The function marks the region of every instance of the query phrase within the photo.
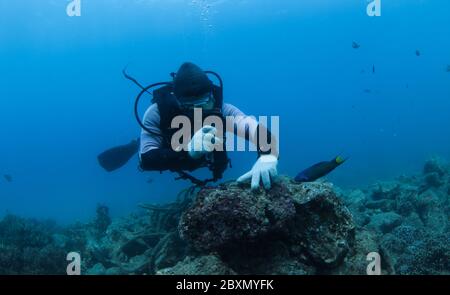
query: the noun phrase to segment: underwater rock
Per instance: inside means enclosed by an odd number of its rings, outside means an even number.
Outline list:
[[[130,259],[129,259],[128,263],[122,265],[122,267],[125,271],[126,274],[153,274],[152,270],[151,269],[151,261],[150,259],[151,249],[149,249],[141,255],[135,256]]]
[[[302,250],[298,245],[291,245],[289,241],[285,237],[274,235],[260,241],[256,243],[240,245],[238,249],[233,251],[219,254],[217,252],[216,255],[220,255],[221,260],[223,261],[237,273],[241,275],[250,275],[254,274],[263,275],[280,274],[278,275],[291,274],[315,274],[317,270],[315,266],[311,263]]]
[[[423,168],[423,173],[426,174],[432,173],[436,173],[440,176],[443,176],[447,171],[444,161],[442,159],[435,157],[432,158],[426,161]]]
[[[126,242],[120,247],[119,251],[123,253],[128,257],[133,257],[139,255],[140,255],[146,251],[149,247],[142,238],[135,238]]]
[[[364,226],[370,222],[370,218],[368,214],[364,213],[367,207],[366,204],[368,200],[365,194],[362,190],[357,189],[342,195],[342,197],[345,201],[346,205],[353,214],[353,219],[356,225],[360,227]]]
[[[403,223],[414,227],[419,228],[424,226],[424,224],[422,220],[419,215],[415,212],[412,212],[412,213],[405,217],[404,216]]]
[[[380,182],[376,184],[371,186],[370,188],[372,192],[371,198],[374,200],[389,199],[395,199],[401,192],[401,187],[399,183],[395,181],[390,181],[392,182]]]
[[[123,275],[128,273],[121,268],[119,267],[111,267],[106,270],[105,275]]]
[[[449,215],[450,211],[450,202],[449,195],[444,191],[435,189],[433,190],[430,189],[416,196],[414,200],[415,212],[419,217],[425,227],[429,230],[435,232],[444,232],[450,223]]]
[[[365,207],[348,204],[357,222],[370,216],[370,223],[359,230],[369,229],[380,239],[380,254],[383,260],[382,264],[392,269],[387,273],[398,274],[443,274],[449,272],[448,263],[449,265],[450,237],[450,205],[448,181],[449,166],[441,160],[434,158],[425,163],[422,175],[402,177],[394,181],[378,183],[369,187],[367,193],[372,199],[367,201]],[[342,266],[346,266],[347,260],[353,259],[351,252]],[[341,273],[349,273],[347,269]]]
[[[30,219],[9,215],[0,220],[0,274],[65,274],[67,265],[66,256],[69,251],[79,252],[83,260],[81,274],[262,274],[366,274],[367,253],[378,252],[382,260],[382,274],[450,274],[450,167],[441,160],[432,159],[424,165],[424,171],[418,175],[404,176],[388,182],[380,182],[365,188],[344,191],[324,182],[298,184],[283,176],[271,190],[254,192],[233,182],[203,189],[196,198],[183,198],[172,204],[145,206],[145,211],[110,220],[107,210],[100,209],[92,222],[58,226],[55,222]],[[439,178],[440,186],[433,185],[429,178]]]
[[[236,273],[224,263],[220,259],[220,258],[214,255],[204,255],[206,256],[194,257],[188,256],[182,261],[178,263],[172,267],[159,270],[156,274],[159,275],[235,275]]]
[[[433,172],[431,173],[427,173],[429,174],[425,175],[425,182],[426,188],[435,188],[439,187],[444,184],[444,182],[441,178],[441,175],[437,172]]]
[[[272,264],[268,265],[266,270],[263,272],[259,272],[260,273],[268,275],[312,275],[316,273],[315,267],[308,265],[297,260],[284,257],[278,257],[280,258],[275,258]]]
[[[427,191],[426,193],[421,195],[423,197],[420,202],[421,206],[418,208],[417,212],[421,219],[427,229],[434,232],[439,233],[445,232],[447,228],[450,223],[449,215],[450,211],[450,206],[448,196],[450,195],[439,192],[435,192]]]
[[[347,204],[350,206],[355,204],[360,206],[357,206],[358,210],[362,211],[362,210],[365,206],[365,204],[367,200],[367,198],[365,194],[362,190],[358,189],[355,189],[348,193],[349,194],[345,196],[346,200],[346,204]]]
[[[395,206],[395,201],[392,200],[382,199],[383,200],[371,201],[366,202],[366,207],[369,209],[378,209],[384,212],[390,211],[394,210]]]
[[[152,251],[153,263],[152,268],[153,266],[154,271],[172,266],[174,266],[178,261],[183,260],[186,256],[186,246],[184,242],[180,238],[178,232],[173,232],[168,234],[160,240],[158,244],[154,247]]]
[[[179,227],[180,235],[185,240],[196,250],[205,253],[216,251],[224,258],[229,252],[238,257],[240,252],[251,252],[253,256],[260,248],[270,248],[270,244],[277,240],[283,242],[291,254],[299,257],[318,267],[335,267],[342,261],[351,246],[353,240],[355,227],[350,213],[343,203],[336,195],[331,185],[326,183],[307,183],[299,184],[287,178],[282,178],[271,190],[255,193],[235,183],[229,183],[221,185],[217,188],[208,188],[201,191],[192,207],[181,218]]]
[[[358,214],[354,214],[353,216],[353,219],[355,223],[358,227],[363,227],[367,225],[370,221],[371,220],[370,216],[366,213],[362,213]]]
[[[403,216],[407,216],[412,213],[416,210],[415,200],[416,198],[417,192],[411,192],[413,193],[407,192],[401,192],[403,193],[399,193],[399,194],[395,200],[395,207],[394,211]]]
[[[91,268],[86,271],[86,274],[89,275],[104,275],[106,273],[106,269],[101,263],[97,263]]]
[[[206,188],[200,191],[193,206],[182,215],[179,226],[180,236],[191,244],[196,249],[204,252],[218,250],[223,252],[239,243],[253,242],[267,234],[274,231],[283,231],[288,221],[294,217],[295,213],[294,201],[288,188],[283,185],[276,185],[268,192],[255,193],[235,183],[227,183],[215,188]]]
[[[380,254],[382,261],[381,260],[382,275],[394,273],[390,264],[390,260],[388,256],[383,253],[379,245],[380,244],[379,237],[377,234],[371,231],[364,230],[356,231],[355,242],[355,247],[352,248],[342,264],[338,268],[325,273],[326,274],[352,275],[366,275],[367,265],[367,254],[373,252],[381,253]]]
[[[368,227],[374,228],[379,230],[380,231],[385,234],[391,231],[402,223],[402,216],[396,213],[392,212],[388,212],[386,213],[382,213],[374,215],[371,217],[371,221],[368,225]]]
[[[352,246],[354,241],[355,227],[350,211],[343,204],[343,203],[336,195],[331,184],[327,183],[314,183],[298,185],[289,184],[296,207],[296,213],[295,218],[289,229],[290,242],[295,245],[299,245],[316,266],[330,268],[335,267],[340,264],[349,250]]]
[[[109,209],[106,205],[102,205],[98,204],[97,207],[96,212],[96,216],[94,222],[94,226],[97,232],[98,237],[104,235],[108,227],[111,223],[111,219],[109,215]]]
[[[65,274],[66,266],[66,257],[67,253],[66,249],[60,246],[60,243],[55,243],[53,238],[55,234],[61,232],[61,228],[57,227],[55,222],[49,221],[40,221],[33,219],[23,218],[8,214],[0,222],[0,274]]]
[[[383,236],[381,246],[383,250],[392,260],[396,274],[450,274],[450,243],[450,235],[448,232],[444,234],[438,234],[409,226],[400,226],[390,234]]]

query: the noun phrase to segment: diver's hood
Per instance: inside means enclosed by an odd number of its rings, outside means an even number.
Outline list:
[[[122,70],[125,77],[139,86],[143,90],[136,96],[134,107],[134,111],[136,119],[141,128],[151,134],[155,133],[144,125],[139,115],[139,102],[144,93],[147,93],[153,95],[152,103],[157,103],[161,101],[162,97],[171,94],[178,102],[191,102],[187,99],[195,100],[196,96],[200,96],[209,93],[210,91],[215,99],[215,108],[222,109],[223,99],[223,81],[218,73],[211,71],[204,71],[192,63],[186,62],[180,68],[177,73],[171,73],[172,81],[154,83],[146,87],[142,86],[138,81],[126,73],[126,69]],[[214,75],[220,84],[216,85],[208,78],[208,75]],[[158,95],[162,93],[166,93],[166,95]],[[172,107],[168,109],[173,109]]]
[[[181,101],[185,102],[189,102],[195,98],[211,92],[213,88],[213,84],[206,74],[201,68],[194,64],[189,62],[185,62],[180,68],[176,74],[174,75],[173,86],[175,96]]]

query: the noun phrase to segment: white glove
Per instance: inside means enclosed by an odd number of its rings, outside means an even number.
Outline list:
[[[198,159],[205,155],[205,154],[209,153],[213,151],[216,144],[220,144],[222,140],[215,136],[216,132],[217,132],[216,128],[208,125],[206,125],[197,131],[192,138],[188,145],[188,153],[190,157],[194,159]]]
[[[275,179],[277,175],[277,169],[278,159],[273,155],[261,155],[250,171],[246,173],[237,179],[238,182],[244,182],[251,179],[251,189],[254,190],[259,188],[261,178],[265,189],[270,189],[271,185],[271,179]]]

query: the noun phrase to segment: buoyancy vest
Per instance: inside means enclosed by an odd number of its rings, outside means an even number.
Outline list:
[[[166,148],[170,148],[172,136],[181,128],[172,128],[171,125],[173,119],[178,116],[185,116],[190,119],[191,131],[191,139],[196,130],[194,130],[194,111],[191,109],[186,109],[182,108],[173,91],[173,84],[168,84],[153,91],[153,102],[157,104],[160,116],[160,129],[164,139],[164,144]],[[192,170],[203,167],[207,167],[212,171],[214,181],[222,178],[223,174],[230,162],[225,148],[226,140],[225,133],[225,127],[223,133],[222,149],[211,152],[211,157],[206,157],[195,167]],[[209,116],[217,116],[222,122],[222,126],[226,127],[226,122],[222,112],[223,100],[223,88],[213,85],[212,93],[215,101],[213,109],[209,111],[203,110],[202,113],[203,120]]]

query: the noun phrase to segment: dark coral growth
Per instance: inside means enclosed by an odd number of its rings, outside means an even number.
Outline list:
[[[98,236],[104,235],[108,227],[111,223],[111,219],[109,215],[109,209],[107,206],[98,204],[96,211],[96,217],[94,221],[94,227],[96,228]]]
[[[432,173],[436,173],[440,176],[444,176],[448,171],[448,167],[445,166],[447,166],[443,161],[442,159],[435,157],[427,161],[426,162],[424,166],[423,173],[426,174]]]
[[[295,212],[294,200],[285,186],[277,185],[268,193],[254,194],[247,189],[241,188],[235,183],[221,185],[217,188],[206,188],[200,192],[194,205],[182,217],[179,228],[181,236],[197,249],[207,251],[228,251],[239,243],[251,243],[263,238],[270,233],[281,231],[286,227],[288,222],[293,219]]]
[[[65,249],[61,247],[56,243],[52,233],[60,230],[55,223],[48,221],[39,221],[32,219],[26,219],[7,214],[0,223],[0,274],[64,274],[66,265],[66,254]]]
[[[422,228],[417,228],[410,226],[400,226],[391,233],[382,238],[382,247],[387,255],[392,259],[391,263],[394,265],[397,274],[450,274],[450,235],[441,233],[434,234],[426,231]]]

